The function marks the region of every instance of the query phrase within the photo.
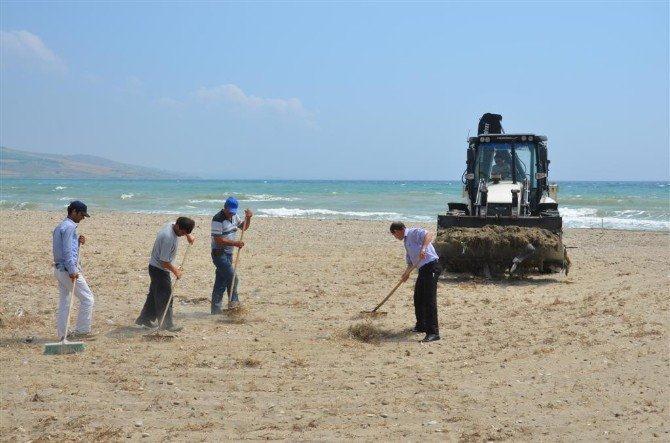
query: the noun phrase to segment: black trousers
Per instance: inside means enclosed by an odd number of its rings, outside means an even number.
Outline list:
[[[437,260],[422,266],[419,271],[414,290],[414,302],[417,328],[423,330],[428,334],[439,334],[437,307],[437,284],[439,276],[442,270]]]
[[[169,272],[158,268],[150,264],[148,269],[150,278],[150,285],[148,294],[142,310],[140,314],[140,320],[156,321],[160,321],[172,291],[172,283]],[[172,303],[171,301],[164,322],[163,327],[173,327],[172,312]]]

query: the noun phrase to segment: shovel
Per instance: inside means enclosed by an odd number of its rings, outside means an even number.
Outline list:
[[[166,334],[160,332],[167,313],[173,300],[175,287],[179,279],[174,279],[172,283],[171,294],[162,315],[159,323],[155,330],[149,333],[144,335],[144,338],[148,340],[163,341],[168,341],[175,337],[173,334]],[[183,257],[182,262],[180,268],[184,268],[191,246],[191,244],[189,243]]]
[[[384,316],[388,313],[384,311],[377,311],[394,293],[402,284],[404,281],[401,279],[394,287],[390,292],[373,310],[369,311],[361,311],[361,314],[373,317]],[[410,269],[410,274],[414,270],[415,266]]]

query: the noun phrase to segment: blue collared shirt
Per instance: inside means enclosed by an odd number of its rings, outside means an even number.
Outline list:
[[[64,270],[70,274],[78,273],[77,265],[79,245],[77,231],[77,224],[69,218],[65,218],[53,231],[53,252],[54,262],[57,269]]]
[[[422,228],[406,228],[405,231],[404,244],[406,251],[406,261],[408,265],[413,265],[417,268],[421,268],[425,264],[435,261],[439,258],[431,242],[425,249],[426,257],[422,260],[419,259],[419,255],[424,241],[427,234],[426,230]]]

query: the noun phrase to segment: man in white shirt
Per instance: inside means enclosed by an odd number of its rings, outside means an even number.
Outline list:
[[[189,244],[193,244],[194,238],[191,233],[196,224],[192,219],[185,217],[180,217],[173,223],[166,223],[158,232],[151,254],[148,269],[151,281],[146,300],[140,315],[134,323],[148,327],[153,327],[152,322],[161,319],[165,310],[167,310],[162,328],[174,332],[179,332],[182,328],[174,325],[172,317],[172,303],[168,304],[172,291],[171,271],[178,280],[182,275],[182,269],[173,264],[178,248],[178,238],[185,235]]]
[[[391,234],[398,240],[403,240],[406,252],[406,259],[407,267],[402,276],[402,280],[406,281],[415,266],[418,270],[418,275],[414,289],[414,299],[416,322],[413,332],[422,332],[426,334],[422,342],[430,342],[440,340],[438,324],[437,307],[437,283],[441,270],[439,263],[439,258],[432,244],[432,235],[423,228],[406,228],[402,222],[393,222],[390,227]]]

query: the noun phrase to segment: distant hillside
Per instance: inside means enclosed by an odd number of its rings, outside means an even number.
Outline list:
[[[0,147],[0,173],[3,178],[80,178],[143,179],[196,178],[183,174],[122,163],[96,156],[79,154],[75,155],[65,155],[36,153],[3,147]]]

